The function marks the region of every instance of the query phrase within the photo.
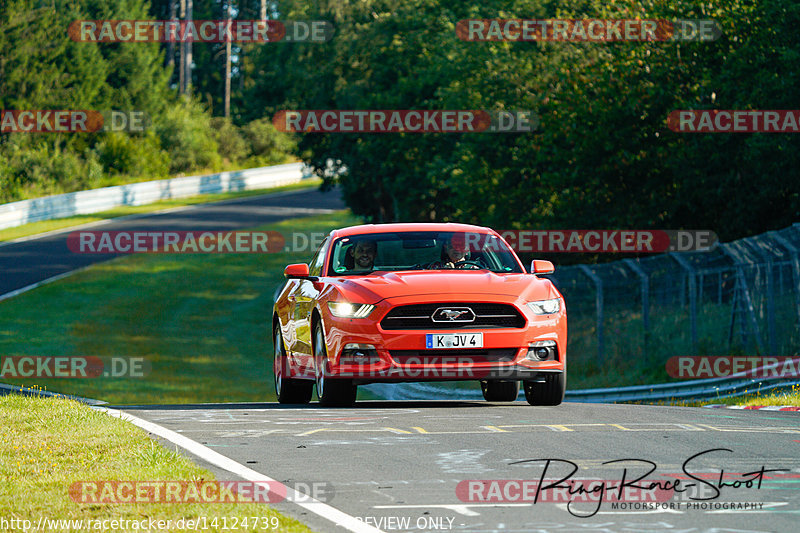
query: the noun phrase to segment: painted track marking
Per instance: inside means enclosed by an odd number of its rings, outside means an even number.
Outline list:
[[[99,407],[93,407],[112,416],[118,417],[177,445],[195,455],[246,480],[256,482],[266,482],[283,485],[277,481],[267,476],[249,468],[207,447],[176,432],[119,410]],[[355,533],[384,533],[380,530],[342,511],[286,486],[287,498],[303,508],[348,530]]]

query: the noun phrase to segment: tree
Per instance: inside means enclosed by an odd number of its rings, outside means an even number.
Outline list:
[[[666,118],[672,110],[691,108],[750,109],[795,109],[800,86],[796,66],[800,50],[800,6],[791,0],[680,1],[650,0],[637,4],[591,0],[487,2],[475,7],[448,0],[409,0],[402,3],[374,0],[351,4],[283,2],[283,19],[331,19],[337,31],[330,47],[311,44],[277,45],[250,58],[256,65],[248,112],[283,109],[533,109],[540,117],[539,134],[303,134],[299,147],[322,176],[328,160],[340,161],[347,174],[326,174],[327,184],[340,183],[351,209],[370,220],[457,220],[501,227],[553,228],[576,227],[694,228],[715,230],[724,240],[788,225],[800,215],[797,134],[677,134],[666,128]],[[624,42],[614,43],[516,42],[464,42],[455,37],[454,24],[463,18],[588,18],[717,19],[724,33],[716,42]]]

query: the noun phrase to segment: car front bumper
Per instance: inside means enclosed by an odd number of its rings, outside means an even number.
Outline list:
[[[544,374],[564,372],[566,367],[566,311],[563,305],[558,313],[550,315],[535,315],[526,304],[513,296],[473,297],[474,302],[503,303],[512,305],[525,317],[525,326],[518,328],[481,328],[390,330],[381,328],[381,320],[393,309],[400,306],[425,303],[436,304],[448,304],[448,298],[436,294],[425,300],[418,296],[394,298],[380,302],[366,319],[347,319],[335,317],[327,313],[323,318],[328,350],[327,377],[353,379],[356,383],[477,380],[540,380]],[[441,334],[482,333],[483,347],[476,349],[427,349],[425,336],[430,333]],[[359,364],[343,354],[348,343],[374,347],[374,351],[364,348]],[[544,360],[537,359],[531,349],[544,342],[548,344],[555,344],[552,356]],[[459,295],[457,301],[463,302],[466,295]]]

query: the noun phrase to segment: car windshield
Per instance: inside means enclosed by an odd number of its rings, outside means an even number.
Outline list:
[[[415,270],[448,271],[487,270],[499,273],[524,273],[514,254],[502,240],[492,234],[457,232],[422,231],[424,232],[411,232],[378,233],[348,236],[336,240],[332,250],[330,268],[331,275],[361,275],[374,271],[392,271]]]

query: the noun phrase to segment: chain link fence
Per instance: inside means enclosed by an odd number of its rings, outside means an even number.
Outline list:
[[[635,259],[628,259],[597,265],[562,266],[550,277],[565,297],[569,319],[568,353],[571,360],[594,360],[599,366],[633,358],[647,365],[657,365],[676,355],[716,355],[739,354],[779,356],[800,354],[800,223],[783,229],[718,245],[710,251],[670,253]]]

